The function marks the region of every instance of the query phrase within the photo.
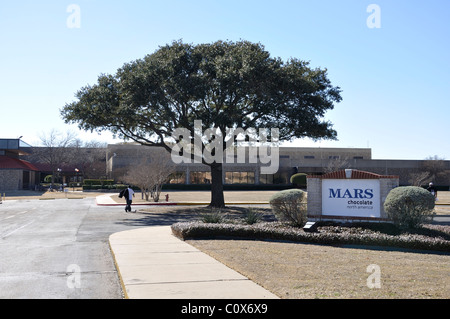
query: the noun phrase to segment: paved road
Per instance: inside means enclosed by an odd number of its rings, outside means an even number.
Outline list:
[[[450,226],[450,215],[438,215],[433,218],[433,224],[445,225]]]
[[[109,248],[108,239],[112,233],[148,226],[154,224],[170,224],[177,220],[159,220],[152,215],[126,214],[121,207],[100,207],[95,205],[95,199],[76,199],[51,200],[7,201],[0,205],[0,298],[63,299],[87,298],[91,299],[100,298],[104,299],[123,298],[117,274]]]

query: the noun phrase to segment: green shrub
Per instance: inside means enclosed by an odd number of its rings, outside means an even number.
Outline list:
[[[275,193],[270,199],[270,204],[273,211],[277,219],[283,221],[287,221],[297,226],[302,227],[306,224],[307,220],[307,205],[306,203],[307,193],[301,190],[297,189],[289,189],[291,190],[286,190]]]
[[[96,179],[86,179],[83,181],[83,185],[90,186],[96,186],[100,185],[101,186],[112,185],[114,184],[114,180]]]
[[[216,224],[224,222],[226,218],[225,217],[221,210],[219,208],[218,210],[212,209],[210,213],[203,214],[202,217],[202,221],[205,223],[209,223]]]
[[[296,185],[297,187],[301,187],[303,188],[307,186],[307,174],[302,173],[298,173],[293,175],[292,175],[290,179],[290,183]]]
[[[405,187],[399,187],[391,190],[386,199],[384,205],[385,211],[390,219],[392,219],[395,224],[401,228],[416,228],[427,221],[434,214],[435,200],[434,196],[429,192],[423,188],[412,186]]]
[[[244,223],[250,225],[252,225],[261,221],[262,217],[262,215],[253,209],[251,208],[247,210],[243,219]]]
[[[124,184],[104,185],[99,185],[101,184],[95,185],[90,185],[82,184],[83,190],[117,190],[119,191],[123,189],[126,189],[128,186]],[[139,188],[132,186],[131,188],[135,191],[139,191]]]

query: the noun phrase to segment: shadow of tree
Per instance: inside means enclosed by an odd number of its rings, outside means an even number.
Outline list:
[[[151,211],[152,209],[139,210],[134,213],[128,213],[129,218],[117,221],[117,223],[129,226],[143,226],[165,226],[174,224],[180,222],[198,221],[203,219],[206,214],[217,213],[223,214],[226,219],[235,220],[244,218],[251,211],[260,214],[261,220],[268,221],[274,221],[275,218],[270,208],[265,208],[233,207],[222,208],[218,211],[212,208],[200,206],[202,207],[179,207],[168,209],[155,209]],[[137,216],[134,219],[133,216]]]

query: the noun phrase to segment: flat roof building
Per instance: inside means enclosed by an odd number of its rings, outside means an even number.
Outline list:
[[[349,168],[384,175],[399,175],[401,185],[421,184],[419,180],[414,177],[426,176],[422,181],[422,185],[428,184],[432,180],[437,186],[450,187],[450,160],[385,160],[372,158],[372,148],[323,148],[301,147],[279,147],[273,157],[277,159],[277,170],[273,173],[265,173],[262,169],[266,166],[259,156],[255,162],[250,160],[248,146],[243,153],[236,152],[229,154],[224,154],[222,179],[225,185],[246,185],[249,189],[253,185],[255,189],[273,186],[290,186],[290,176],[296,173],[304,173],[308,175],[320,175]],[[97,153],[97,149],[87,149],[77,150],[76,154],[72,152],[67,162],[57,164],[60,169],[61,179],[64,183],[75,182],[81,182],[85,178],[98,178],[102,176],[121,182],[129,167],[139,165],[144,162],[148,162],[155,156],[162,157],[165,161],[172,162],[171,154],[163,148],[149,147],[136,144],[111,144]],[[10,190],[33,189],[41,182],[41,177],[52,173],[49,164],[42,163],[28,156],[32,151],[32,147],[19,139],[0,139],[0,191]],[[192,185],[200,185],[211,184],[212,179],[209,166],[192,161],[175,164],[175,172],[169,180],[169,184]],[[88,155],[97,154],[93,159],[87,160]],[[29,157],[29,162],[23,159]],[[36,155],[39,150],[33,151]],[[80,153],[83,161],[80,160]]]
[[[279,147],[279,170],[274,174],[261,174],[261,165],[259,161],[255,163],[248,163],[248,149],[246,153],[246,160],[243,164],[235,161],[228,164],[224,158],[223,171],[223,184],[272,185],[289,185],[291,176],[296,173],[315,174],[323,174],[348,168],[372,172],[376,174],[387,175],[399,175],[401,185],[410,185],[411,175],[424,170],[427,160],[372,160],[372,150],[368,148],[322,148],[300,147]],[[108,145],[106,153],[107,169],[107,177],[119,180],[129,165],[138,165],[142,158],[149,157],[157,153],[166,158],[167,161],[171,161],[171,154],[162,148],[155,148],[132,144],[116,144]],[[176,173],[169,182],[173,184],[211,184],[211,179],[210,167],[204,164],[190,163],[183,163],[176,166]],[[440,185],[450,186],[450,161],[442,161]]]

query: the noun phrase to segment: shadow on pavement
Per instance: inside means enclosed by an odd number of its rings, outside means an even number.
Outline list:
[[[139,227],[154,226],[169,226],[175,223],[182,222],[190,222],[202,220],[207,215],[218,213],[223,215],[224,218],[235,219],[245,218],[246,214],[250,211],[248,207],[229,207],[222,212],[213,212],[210,208],[204,207],[176,207],[178,208],[158,207],[160,208],[155,208],[153,212],[151,211],[138,210],[137,212],[126,213],[127,218],[116,222],[117,223],[129,226]],[[253,208],[252,212],[259,214],[261,220],[266,221],[274,221],[275,218],[271,210],[267,208]]]
[[[121,224],[128,226],[138,227],[157,226],[169,226],[175,223],[181,222],[194,221],[199,219],[198,214],[168,213],[147,213],[143,214],[138,212],[136,213],[130,212],[132,213],[127,213],[127,219],[121,220],[116,223]]]

